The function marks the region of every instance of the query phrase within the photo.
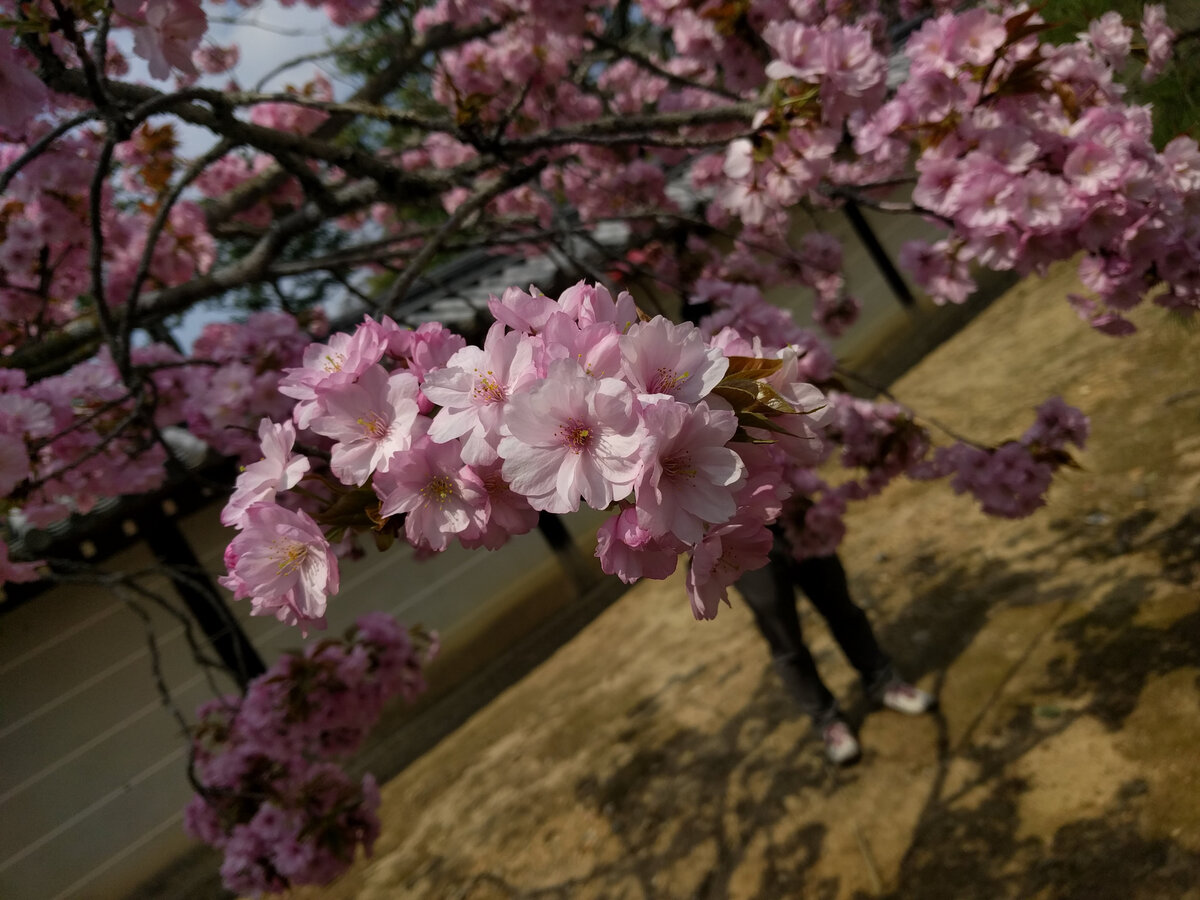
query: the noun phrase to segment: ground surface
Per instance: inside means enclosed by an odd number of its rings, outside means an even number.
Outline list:
[[[1078,470],[1057,479],[1048,508],[1019,523],[988,519],[945,485],[901,483],[853,513],[843,554],[856,593],[903,670],[941,698],[940,714],[916,719],[864,710],[849,670],[814,615],[804,606],[807,634],[827,678],[861,722],[864,761],[849,771],[828,768],[776,680],[747,611],[736,604],[711,623],[692,622],[680,579],[638,585],[528,676],[384,788],[384,829],[375,854],[335,886],[299,896],[329,898],[718,898],[1200,898],[1200,374],[1197,334],[1151,308],[1136,317],[1143,332],[1119,342],[1088,332],[1061,299],[1075,281],[1066,270],[1017,287],[894,386],[900,399],[962,432],[989,441],[1017,435],[1031,422],[1033,405],[1054,392],[1090,412],[1094,435]]]

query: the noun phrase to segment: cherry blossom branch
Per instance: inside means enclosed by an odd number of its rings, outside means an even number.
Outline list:
[[[215,134],[255,148],[271,155],[293,154],[334,165],[352,176],[369,178],[390,194],[401,198],[416,176],[364,149],[330,143],[321,139],[240,121],[232,116],[233,108],[222,91],[192,87],[169,95],[141,85],[110,80],[109,90],[114,102],[131,108],[125,123],[132,125],[156,113],[170,111],[186,122],[206,128]],[[88,96],[87,84],[78,74],[59,65],[47,73],[47,83],[56,90],[80,96]],[[429,174],[420,180],[430,183],[441,179]]]
[[[104,243],[102,198],[117,140],[109,127],[96,164],[89,192],[89,220],[91,235],[89,250],[89,262],[92,298],[102,335],[116,354],[121,354],[114,322],[107,304],[103,273],[103,261]]]
[[[224,102],[231,107],[250,107],[265,104],[288,104],[338,115],[351,119],[358,117],[369,118],[392,125],[418,128],[425,132],[444,132],[454,134],[460,129],[451,118],[432,119],[414,112],[361,101],[328,101],[287,92],[243,92],[224,93]]]
[[[394,244],[408,243],[435,235],[441,226],[419,229],[374,241],[353,245],[321,257],[277,263],[270,268],[267,280],[326,271],[336,276],[339,271],[350,267],[377,264],[411,255],[412,248],[393,248]],[[539,243],[560,236],[578,235],[589,229],[587,225],[535,230],[521,233],[518,229],[537,224],[534,219],[498,219],[491,223],[491,230],[472,238],[444,242],[442,250],[446,252]]]
[[[534,135],[507,138],[503,145],[509,149],[532,149],[570,143],[588,143],[597,138],[612,136],[648,136],[660,131],[668,132],[692,126],[749,123],[761,107],[756,103],[741,102],[719,107],[644,115],[614,116],[594,119],[578,125],[564,125],[552,131]]]
[[[839,376],[847,378],[860,384],[904,409],[915,419],[922,419],[937,428],[949,437],[964,444],[983,450],[989,449],[987,445],[965,436],[933,417],[915,412],[912,408],[899,399],[886,387],[853,370],[848,369],[840,365],[835,365],[834,370]]]
[[[118,398],[102,404],[84,417],[77,418],[68,426],[43,439],[33,442],[32,449],[36,452],[56,440],[88,426],[97,419],[110,411],[123,405],[134,398],[134,393],[130,391]]]
[[[915,214],[938,220],[950,228],[954,228],[957,224],[953,218],[921,206],[913,202],[903,203],[896,203],[874,200],[864,194],[860,190],[843,185],[837,185],[826,188],[824,192],[829,196],[851,201],[879,212],[888,214],[911,215]]]
[[[429,55],[435,55],[457,45],[495,33],[501,26],[495,22],[484,21],[470,26],[456,27],[449,24],[436,26],[414,40],[404,38],[397,40],[397,51],[390,63],[372,77],[348,99],[348,103],[372,106],[380,103]],[[277,187],[282,182],[283,172],[269,170],[237,188],[220,201],[209,203],[206,214],[210,227],[214,227],[246,208]],[[336,137],[353,120],[353,116],[335,113],[313,131],[312,136],[319,139]]]
[[[684,127],[732,123],[748,123],[759,108],[755,103],[741,102],[722,107],[638,116],[614,116],[591,120],[578,126],[561,126],[551,131],[525,136],[501,138],[497,133],[485,139],[449,119],[432,119],[410,111],[352,101],[338,102],[286,93],[237,92],[223,95],[223,101],[233,108],[266,104],[288,104],[351,117],[359,116],[395,125],[417,128],[425,133],[444,132],[484,150],[498,149],[526,151],[565,144],[644,144],[691,148],[726,145],[730,139],[745,136],[740,133],[718,139],[671,137],[657,132],[675,132]],[[206,93],[201,99],[210,100]]]
[[[136,411],[123,419],[110,431],[106,433],[102,441],[68,463],[52,471],[37,479],[28,482],[25,489],[26,493],[30,493],[41,488],[69,472],[73,471],[101,454],[132,425],[142,417],[140,411]]]
[[[611,39],[604,35],[592,33],[587,36],[596,45],[615,52],[629,59],[645,70],[680,88],[702,90],[736,102],[742,99],[737,94],[716,86],[694,81],[664,69],[647,56],[623,43]]]

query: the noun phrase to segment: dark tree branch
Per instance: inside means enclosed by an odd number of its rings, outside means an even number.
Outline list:
[[[119,358],[120,351],[115,326],[107,302],[103,273],[103,262],[104,242],[102,212],[103,191],[109,172],[117,140],[110,127],[94,171],[89,193],[89,222],[91,237],[89,252],[89,265],[91,277],[91,293],[102,335]]]
[[[645,70],[675,86],[685,89],[695,89],[711,93],[736,102],[742,99],[736,94],[725,89],[697,82],[664,69],[647,56],[623,43],[600,34],[591,34],[587,36],[598,46],[615,52],[626,57]]]
[[[498,196],[534,178],[545,168],[548,161],[544,159],[509,171],[500,176],[493,184],[475,194],[459,205],[433,236],[427,240],[402,273],[392,284],[379,301],[378,308],[382,314],[390,314],[406,295],[414,282],[455,231],[459,229],[466,220]]]
[[[348,99],[349,103],[369,106],[379,104],[398,87],[404,77],[420,67],[426,56],[474,39],[485,37],[497,31],[502,26],[491,22],[484,22],[460,28],[448,24],[436,26],[422,37],[415,40],[401,38],[397,43],[396,54],[388,65],[373,76]],[[266,172],[251,181],[240,186],[220,201],[209,204],[206,213],[210,228],[224,222],[276,188],[284,176],[282,172],[275,170]],[[351,113],[332,115],[311,134],[316,140],[330,139],[338,135],[355,118]]]
[[[60,123],[37,140],[29,145],[28,149],[0,174],[0,194],[4,193],[15,176],[27,165],[47,150],[52,143],[68,132],[85,123],[102,117],[102,113],[95,109],[90,109]]]

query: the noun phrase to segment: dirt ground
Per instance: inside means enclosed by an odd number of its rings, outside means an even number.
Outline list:
[[[1200,898],[1200,368],[1195,351],[1200,334],[1154,307],[1136,314],[1140,334],[1119,341],[1088,332],[1062,299],[1076,284],[1065,268],[1045,281],[1020,284],[894,386],[895,394],[919,411],[979,440],[1019,436],[1040,400],[1057,392],[1092,415],[1093,435],[1080,469],[1058,477],[1047,508],[1023,522],[989,519],[943,484],[899,483],[853,512],[843,555],[856,593],[903,671],[940,697],[940,713],[918,718],[866,710],[850,670],[804,602],[804,626],[824,673],[860,725],[865,758],[851,770],[833,770],[781,690],[747,610],[736,603],[710,624],[692,621],[680,578],[638,585],[544,663],[384,787],[384,832],[374,854],[331,887],[296,896],[328,898],[955,898]]]

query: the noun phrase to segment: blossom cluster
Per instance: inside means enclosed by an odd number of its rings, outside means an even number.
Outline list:
[[[954,492],[972,494],[985,514],[1007,518],[1026,517],[1045,504],[1052,478],[1060,467],[1075,465],[1069,447],[1084,448],[1090,430],[1086,415],[1055,396],[1037,407],[1035,423],[1019,438],[991,447],[957,439],[948,446],[934,447],[927,429],[916,420],[912,412],[893,402],[875,402],[830,392],[830,402],[833,412],[826,434],[831,446],[840,446],[840,463],[857,474],[833,484],[810,469],[790,469],[795,496],[785,509],[782,521],[796,557],[821,556],[833,553],[845,534],[844,516],[849,503],[876,495],[900,474],[919,481],[949,477]]]
[[[103,144],[93,132],[64,137],[14,173],[0,205],[0,268],[5,273],[0,285],[0,339],[6,345],[18,343],[77,317],[76,299],[92,291],[89,253],[93,236],[87,204],[80,199],[81,186],[88,185]],[[148,284],[159,289],[180,284],[207,271],[215,257],[215,240],[207,230],[199,204],[183,199],[173,206],[150,248],[150,221],[139,208],[117,203],[115,191],[107,186],[101,196],[105,301],[114,310],[125,307],[141,266],[145,265]],[[130,186],[149,199],[154,193],[141,178],[174,152],[170,126],[156,133],[140,128],[121,154]],[[14,165],[27,149],[25,142],[0,142],[0,172]],[[35,120],[23,123],[39,138],[46,128]]]
[[[421,669],[436,649],[428,635],[410,632],[382,612],[361,617],[343,641],[325,641],[308,647],[303,654],[286,654],[248,686],[244,697],[230,696],[201,706],[193,742],[194,774],[199,790],[185,810],[185,826],[192,835],[223,852],[221,872],[226,888],[243,896],[275,893],[304,884],[328,884],[350,865],[360,844],[369,855],[381,828],[377,816],[380,794],[371,774],[355,782],[340,763],[359,748],[391,699],[398,696],[410,702],[425,689]]]
[[[1121,313],[1140,302],[1154,284],[1165,281],[1171,288],[1154,299],[1164,306],[1195,309],[1200,303],[1199,285],[1192,275],[1200,261],[1186,225],[1200,209],[1200,152],[1192,138],[1176,137],[1160,153],[1152,144],[1150,108],[1123,103],[1115,74],[1128,55],[1133,31],[1111,14],[1094,23],[1075,43],[1049,48],[1027,32],[1039,28],[1037,16],[1024,16],[1030,28],[1014,29],[1011,20],[979,8],[968,16],[939,18],[926,23],[909,41],[910,77],[877,116],[889,125],[937,137],[937,147],[921,157],[913,200],[952,225],[955,237],[932,245],[912,244],[903,253],[916,279],[937,297],[960,303],[974,287],[964,265],[972,261],[1000,270],[1041,271],[1051,262],[1084,253],[1078,268],[1082,281],[1099,299],[1081,312],[1095,328],[1115,334],[1131,329]],[[1170,45],[1169,30],[1153,32],[1162,8],[1147,7],[1146,42]],[[971,106],[970,115],[955,114],[965,99]],[[976,58],[988,69],[979,73]]]
[[[848,23],[819,15],[769,23],[761,33],[776,57],[766,68],[771,107],[755,117],[756,134],[730,141],[719,173],[706,158],[692,163],[693,180],[719,192],[707,215],[714,224],[738,223],[745,245],[785,244],[790,209],[803,199],[820,206],[832,196],[855,196],[873,204],[880,192],[854,188],[863,183],[896,187],[911,178],[917,141],[912,207],[950,230],[943,240],[909,240],[900,252],[900,262],[935,301],[961,303],[976,289],[971,265],[1027,274],[1081,254],[1079,276],[1095,297],[1070,297],[1081,318],[1105,333],[1120,335],[1134,330],[1122,313],[1152,294],[1157,304],[1189,312],[1200,306],[1199,258],[1191,224],[1200,212],[1200,151],[1192,138],[1180,135],[1159,152],[1151,141],[1151,109],[1127,103],[1118,75],[1134,54],[1143,60],[1143,78],[1159,75],[1170,58],[1175,39],[1161,6],[1147,5],[1140,36],[1113,11],[1102,16],[1071,44],[1043,43],[1044,19],[1027,8],[982,7],[930,17],[908,40],[901,57],[907,74],[892,93],[885,92],[885,48],[873,39],[870,19]],[[829,299],[818,290],[817,319],[827,318]]]
[[[565,513],[587,506],[615,511],[601,531],[598,555],[605,570],[628,580],[673,572],[680,553],[692,553],[689,583],[696,614],[710,619],[738,573],[766,562],[745,549],[761,543],[786,491],[778,474],[787,460],[803,464],[819,457],[820,393],[800,379],[797,348],[761,355],[729,334],[709,343],[694,325],[640,318],[631,295],[581,282],[555,298],[511,288],[490,304],[496,321],[479,347],[434,324],[412,331],[368,318],[352,332],[306,348],[302,365],[287,369],[279,390],[296,401],[290,422],[261,425],[262,460],[244,469],[222,519],[240,530],[227,551],[225,586],[282,620],[320,627],[328,596],[338,589],[336,560],[318,521],[336,526],[357,503],[360,525],[399,535],[421,550],[442,551],[453,540],[467,547],[495,547],[535,526],[538,512]],[[292,449],[300,430],[329,442],[329,470],[341,491],[329,510],[312,515],[279,502],[308,472],[308,461]],[[726,355],[745,348],[746,358]]]
[[[1057,467],[1072,464],[1067,445],[1083,448],[1089,432],[1089,421],[1080,411],[1065,404],[1061,398],[1055,397],[1038,406],[1036,422],[1017,440],[1009,441],[994,448],[981,447],[960,441],[948,448],[940,448],[931,460],[930,475],[952,474],[951,485],[956,493],[971,493],[987,514],[1008,518],[1022,518],[1045,504],[1045,493]]]
[[[902,263],[935,299],[961,303],[974,289],[968,263],[1025,274],[1044,271],[1049,263],[1084,254],[1078,266],[1082,281],[1099,299],[1075,302],[1080,314],[1100,331],[1120,335],[1133,329],[1121,313],[1139,303],[1157,283],[1170,286],[1154,296],[1158,304],[1187,311],[1200,307],[1200,285],[1194,277],[1200,262],[1190,224],[1200,211],[1200,151],[1191,137],[1177,136],[1160,151],[1151,143],[1151,109],[1123,102],[1124,87],[1116,78],[1129,57],[1135,32],[1115,13],[1107,13],[1069,45],[1047,45],[1037,37],[1048,26],[1031,10],[1003,12],[981,7],[959,14],[944,14],[928,21],[908,39],[905,51],[910,70],[894,95],[854,129],[854,149],[865,158],[891,163],[890,175],[901,175],[909,157],[898,149],[916,136],[927,146],[918,161],[913,203],[951,228],[952,235],[936,243],[910,242],[901,253]],[[1169,59],[1173,38],[1161,6],[1148,5],[1141,25],[1145,77],[1153,77]]]
[[[267,312],[252,315],[243,323],[210,323],[197,339],[190,359],[167,345],[151,344],[132,350],[130,363],[143,379],[140,392],[128,388],[107,348],[62,374],[27,383],[21,370],[0,370],[0,491],[7,499],[7,509],[31,527],[46,527],[73,514],[90,512],[100,499],[154,490],[165,481],[170,429],[182,425],[221,455],[256,457],[260,447],[251,430],[264,413],[285,415],[291,404],[278,393],[280,365],[298,361],[312,338],[291,315]],[[6,567],[0,567],[5,580],[20,580]],[[29,568],[17,570],[29,577]]]

